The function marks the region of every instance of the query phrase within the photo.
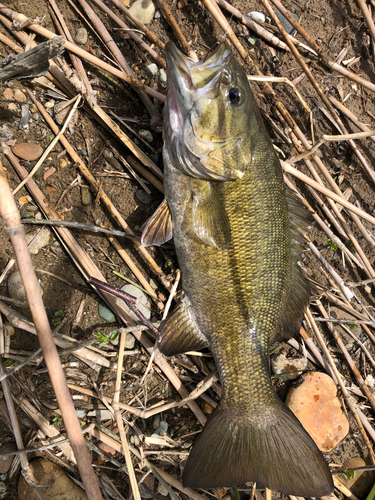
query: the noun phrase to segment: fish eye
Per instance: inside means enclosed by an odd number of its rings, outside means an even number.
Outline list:
[[[231,104],[233,105],[237,105],[241,102],[242,96],[240,90],[237,88],[232,88],[229,92],[229,99]]]

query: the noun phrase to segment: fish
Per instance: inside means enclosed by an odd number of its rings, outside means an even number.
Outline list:
[[[172,42],[166,43],[167,79],[167,98],[164,110],[164,144],[163,151],[165,200],[145,226],[141,242],[146,246],[162,244],[173,237],[177,258],[181,271],[183,298],[161,326],[157,344],[160,351],[168,356],[209,347],[216,362],[222,386],[222,396],[194,444],[184,467],[182,481],[184,487],[197,488],[229,487],[251,481],[277,492],[307,497],[320,497],[333,492],[333,481],[328,465],[319,449],[290,409],[279,398],[272,387],[269,362],[270,346],[277,341],[285,341],[298,333],[310,296],[309,288],[298,263],[305,240],[304,234],[310,223],[306,208],[284,185],[281,165],[265,127],[245,73],[224,40],[204,61],[194,62],[180,52]]]

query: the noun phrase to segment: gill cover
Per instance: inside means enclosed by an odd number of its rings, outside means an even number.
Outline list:
[[[183,173],[192,177],[212,181],[234,180],[241,178],[251,162],[258,133],[258,128],[254,119],[257,112],[255,99],[247,81],[246,75],[227,46],[226,42],[222,42],[209,58],[202,62],[193,62],[179,51],[172,42],[168,42],[165,47],[168,76],[168,94],[165,109],[165,146],[169,151],[173,165]]]

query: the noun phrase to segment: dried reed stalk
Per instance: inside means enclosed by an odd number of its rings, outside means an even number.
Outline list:
[[[0,162],[0,190],[2,194],[0,198],[0,211],[8,230],[16,256],[31,311],[38,334],[39,341],[42,349],[51,380],[77,462],[81,477],[86,489],[88,496],[98,500],[102,498],[91,463],[90,457],[87,450],[65,378],[57,351],[51,332],[41,296],[37,279],[34,272],[24,233],[23,227],[20,222],[19,213],[9,187],[2,164]]]

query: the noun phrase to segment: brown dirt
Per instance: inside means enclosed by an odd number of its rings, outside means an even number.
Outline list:
[[[71,286],[37,270],[47,313],[52,320],[55,312],[62,310],[67,320],[60,333],[72,335],[80,341],[96,337],[98,330],[104,333],[112,332],[118,323],[108,324],[98,314],[98,298],[86,284],[79,271],[52,233],[51,243],[32,257],[35,268],[65,278]],[[287,0],[283,3],[290,11],[298,14],[304,27],[334,59],[346,45],[350,47],[344,59],[361,56],[360,61],[350,69],[375,82],[374,55],[371,51],[368,32],[355,1],[341,2],[310,1],[302,2]],[[321,148],[321,153],[332,175],[337,176],[342,190],[350,186],[354,190],[350,201],[355,201],[371,215],[375,214],[375,198],[373,185],[347,144],[332,143]],[[104,77],[96,68],[85,63],[90,79],[97,80],[98,102],[121,116],[137,119],[138,123],[131,123],[135,130],[150,129],[149,118],[136,93],[118,80]],[[147,206],[136,199],[135,191],[140,187],[135,180],[110,177],[98,177],[102,187],[134,232],[140,236],[140,227],[153,212],[163,198],[151,185],[152,203]],[[349,96],[344,104],[372,129],[375,125],[373,112],[375,96],[344,78],[325,69],[316,59],[307,57],[308,64],[325,93],[339,98]],[[124,155],[129,153],[84,112],[80,111],[74,134],[66,136],[95,175],[107,168],[102,155],[106,144],[112,144]],[[178,2],[187,5],[182,9],[176,7],[177,1],[167,0],[181,27],[201,58],[223,34],[200,3],[193,0]],[[261,70],[267,75],[286,76],[291,80],[301,75],[301,70],[290,54],[272,49],[259,38],[254,47],[246,42],[243,27],[230,18],[232,27]],[[120,286],[124,283],[113,274],[113,269],[136,281],[105,236],[74,230],[77,241],[90,256],[109,282]],[[65,197],[59,209],[65,220],[118,227],[103,207],[93,199],[93,203],[85,208],[81,202],[80,188],[74,187]],[[64,190],[78,175],[73,163],[61,169],[59,156],[63,148],[58,143],[42,167],[42,174],[52,166],[57,169],[52,190],[40,176],[36,181],[53,208]],[[17,129],[21,111],[9,111],[7,103],[0,103],[0,123],[10,124],[17,142],[31,141],[47,148],[52,134],[42,119],[32,121],[27,129]],[[137,395],[144,402],[145,389],[138,386],[139,377],[145,372],[149,359],[142,347],[136,343],[139,355],[126,358],[122,401],[129,402]],[[27,367],[20,378],[33,391],[47,416],[53,415],[54,402],[47,374],[41,371],[43,364],[38,369]],[[330,249],[325,234],[315,225],[310,237],[346,282],[360,281],[367,278],[364,274],[342,263],[341,252]],[[350,414],[350,434],[326,459],[339,466],[348,458],[358,455],[367,458],[367,450]],[[97,11],[139,78],[146,78],[142,68],[153,61],[139,53],[131,42],[122,38],[109,19]],[[185,407],[162,415],[169,424],[169,436],[175,439],[200,429],[195,418]],[[305,77],[297,87],[313,111],[315,136],[338,133],[316,105],[316,93]],[[67,0],[60,0],[59,6],[73,35],[81,26],[89,30],[89,45],[94,54],[106,60],[107,53],[96,35],[74,11]],[[287,85],[274,83],[274,88],[303,131],[310,137],[310,118]],[[177,397],[163,375],[155,368],[147,380],[147,407],[160,400]],[[8,4],[31,18],[43,19],[43,26],[55,32],[46,0],[21,1],[15,0]],[[80,363],[79,370],[84,378],[92,377],[105,394],[113,395],[114,371],[102,370],[99,376]],[[37,338],[17,329],[10,347],[15,350],[33,351],[38,348]],[[316,258],[306,251],[306,266],[309,276],[327,288],[331,288]],[[0,274],[14,254],[1,221]],[[325,327],[322,328],[340,369],[348,381],[356,382]],[[176,268],[173,251],[155,250],[155,259],[168,274]],[[176,38],[162,16],[149,26],[164,41]],[[109,475],[124,496],[129,494],[127,475],[114,469]],[[158,465],[179,476],[182,460],[176,455],[169,460],[157,459]],[[244,13],[254,10],[264,11],[256,1],[233,0],[232,4]],[[154,277],[127,240],[119,240],[147,276]],[[171,360],[182,381],[185,377],[195,384],[202,378]],[[371,314],[374,306],[373,296],[362,287],[354,289]],[[261,109],[274,117],[272,109],[264,97],[261,85],[253,84]],[[153,132],[154,159],[161,168],[162,135]],[[129,417],[145,435],[152,435],[153,418],[144,421]],[[354,355],[364,379],[372,369],[359,351]],[[72,332],[72,324],[83,296],[86,300],[83,318],[76,330]],[[20,181],[10,164],[3,158],[11,188],[15,188]],[[374,164],[374,143],[364,139],[363,150],[370,163]],[[356,227],[351,227],[372,263],[373,255]],[[14,479],[7,482],[9,498],[17,498]],[[9,433],[0,416],[0,444]],[[281,396],[285,397],[289,385],[274,381]],[[270,131],[275,142],[289,156],[294,154]],[[37,97],[44,102],[49,100],[42,88],[36,86]],[[32,84],[15,82],[13,89],[33,88]],[[8,295],[6,278],[0,285],[0,296]],[[280,350],[294,356],[296,351],[284,345]],[[16,195],[17,199],[29,194],[25,188]],[[9,53],[9,49],[1,45],[0,50],[3,57]],[[215,390],[209,389],[208,395],[218,401]],[[12,386],[19,394],[22,388],[13,380]],[[62,359],[68,364],[76,359],[70,355]],[[35,233],[37,229],[28,225],[26,233]],[[156,320],[161,318],[154,306],[152,312]],[[371,224],[363,222],[369,232],[374,232]],[[34,203],[29,203],[25,210],[34,211]],[[32,319],[27,309],[21,309],[22,314]],[[366,405],[364,411],[370,418],[373,414]],[[301,189],[309,200],[313,202],[302,184]],[[184,437],[182,441],[192,441],[195,435]],[[94,452],[93,457],[98,467],[102,466]],[[355,396],[360,404],[366,404],[366,400]],[[7,85],[0,85],[1,98]],[[347,123],[348,130],[356,131],[355,127]],[[87,150],[90,156],[82,156],[82,150]],[[0,31],[10,36],[0,24]],[[374,353],[373,345],[367,344],[370,351]],[[84,406],[77,399],[77,408]],[[165,292],[159,284],[158,291]]]

